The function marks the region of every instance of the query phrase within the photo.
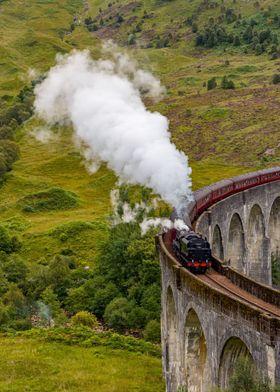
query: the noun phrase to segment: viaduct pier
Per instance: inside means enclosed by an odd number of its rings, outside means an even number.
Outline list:
[[[180,386],[186,386],[189,392],[210,392],[213,386],[227,387],[235,365],[239,358],[243,356],[251,358],[263,375],[270,378],[272,383],[280,384],[280,292],[271,287],[271,258],[278,257],[280,242],[280,167],[234,178],[214,184],[195,193],[195,201],[189,206],[185,218],[186,222],[190,220],[196,232],[206,236],[211,245],[214,256],[213,268],[204,275],[195,275],[182,267],[172,252],[170,232],[160,235],[157,242],[160,257],[162,288],[162,338],[163,368],[168,392],[176,392]]]

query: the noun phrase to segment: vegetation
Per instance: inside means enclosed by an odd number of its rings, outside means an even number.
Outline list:
[[[280,261],[279,256],[273,255],[272,256],[271,260],[272,268],[272,284],[277,287],[279,287],[280,285]]]
[[[234,372],[229,382],[229,386],[226,391],[229,392],[279,392],[279,387],[275,387],[271,384],[270,380],[262,378],[255,368],[251,360],[247,358],[242,358],[237,361],[235,367]],[[220,392],[217,388],[215,392]]]
[[[51,189],[33,194],[28,195],[19,200],[18,203],[23,212],[36,212],[58,210],[63,210],[72,208],[77,206],[78,203],[76,194],[59,188],[51,188]]]
[[[126,344],[118,344],[118,336],[104,337],[101,344],[96,339],[97,335],[89,337],[84,341],[80,338],[80,344],[73,344],[70,333],[67,341],[63,339],[59,340],[59,336],[62,336],[62,332],[57,332],[56,337],[41,336],[41,332],[33,331],[28,338],[24,335],[20,336],[1,336],[1,343],[2,355],[0,361],[1,368],[0,385],[1,391],[6,392],[10,391],[20,392],[27,388],[34,391],[39,390],[46,392],[52,390],[63,390],[79,392],[113,390],[120,392],[125,390],[134,391],[156,392],[164,391],[164,385],[161,374],[161,359],[157,357],[141,353],[140,344],[130,351],[126,347],[131,347],[132,338],[128,338]],[[125,337],[121,336],[119,340],[125,341]]]
[[[146,104],[150,110],[157,110],[168,117],[173,142],[189,156],[193,172],[193,185],[195,189],[221,179],[256,169],[280,164],[278,107],[279,83],[279,2],[273,0],[255,2],[194,0],[150,1],[145,2],[89,0],[87,10],[82,0],[64,0],[55,5],[52,1],[30,1],[27,8],[21,0],[1,1],[1,29],[2,33],[0,87],[0,209],[1,215],[0,238],[0,329],[8,331],[30,329],[32,325],[44,327],[65,325],[69,322],[80,325],[95,325],[95,319],[118,331],[134,333],[156,343],[159,339],[159,265],[154,251],[153,230],[142,238],[137,224],[144,212],[140,210],[135,223],[112,225],[110,191],[115,187],[116,179],[113,173],[103,166],[94,174],[88,174],[72,142],[71,129],[56,126],[51,130],[53,136],[46,145],[32,136],[45,127],[32,117],[33,89],[54,62],[56,53],[66,53],[75,48],[88,48],[96,59],[100,54],[100,39],[113,39],[137,59],[141,67],[150,68],[168,89],[165,97],[157,103],[147,100]],[[42,368],[49,372],[53,389],[63,388],[54,375],[63,372],[61,367],[52,368],[42,353],[46,347],[54,363],[59,363],[59,353],[53,353],[54,341],[36,347]],[[18,338],[23,351],[30,369],[30,388],[37,388],[34,373],[42,385],[47,384],[38,370],[31,348],[38,336],[26,341],[26,334]],[[149,192],[138,187],[122,189],[122,201],[134,206],[138,199],[150,200]],[[8,376],[13,380],[13,390],[21,390],[26,380],[21,381],[22,362],[16,362],[16,376],[10,377],[11,369],[4,373],[0,390],[10,390]],[[84,348],[63,347],[63,358],[67,358],[70,371],[78,364],[69,360],[85,354]],[[134,390],[130,379],[123,381],[120,373],[117,383],[112,370],[112,385],[101,384],[103,389],[115,384],[122,390]],[[152,389],[137,378],[141,390],[161,390],[159,365]],[[108,346],[92,352],[95,359],[107,358]],[[163,216],[171,212],[162,204],[152,215]],[[5,338],[1,339],[5,351],[14,338]],[[97,336],[87,345],[100,338],[101,346],[107,340]],[[119,353],[118,361],[122,361],[127,355]],[[73,390],[78,390],[77,382],[73,379]],[[273,149],[273,154],[267,157],[266,151]],[[92,378],[82,375],[85,383]],[[81,385],[85,391],[91,383]],[[121,202],[117,212],[122,215]],[[116,348],[124,349],[127,342]],[[274,266],[276,276],[279,267]],[[11,362],[15,354],[11,350]],[[138,363],[131,361],[136,369]]]

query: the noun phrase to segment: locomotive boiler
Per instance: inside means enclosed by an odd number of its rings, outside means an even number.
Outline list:
[[[176,230],[176,234],[172,242],[172,247],[176,256],[184,267],[188,269],[192,272],[201,273],[205,273],[207,269],[211,267],[211,263],[212,259],[211,250],[209,242],[201,236],[196,233],[192,231],[180,230]]]

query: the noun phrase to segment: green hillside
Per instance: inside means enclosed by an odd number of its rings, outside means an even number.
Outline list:
[[[258,31],[270,26],[274,34],[280,31],[273,19],[279,9],[278,1],[261,1],[258,6],[244,0],[234,1],[172,1],[150,0],[137,2],[121,1],[89,1],[89,10],[82,1],[63,0],[58,7],[54,1],[31,1],[27,8],[21,1],[1,2],[1,18],[0,22],[2,61],[0,65],[0,91],[3,97],[14,95],[33,78],[45,71],[54,63],[56,52],[65,53],[74,48],[89,48],[94,56],[98,56],[100,38],[112,38],[127,49],[139,62],[140,66],[152,71],[167,88],[167,94],[159,104],[146,103],[153,110],[158,110],[169,118],[173,142],[189,155],[193,169],[193,184],[195,189],[208,183],[246,171],[277,164],[280,158],[278,109],[279,105],[279,86],[271,83],[272,75],[278,72],[278,59],[272,60],[267,52],[258,56],[246,45],[221,44],[213,48],[195,46],[196,37],[189,20],[194,19],[198,30],[203,30],[210,18],[217,19],[231,8],[234,15],[241,15],[241,21],[255,19],[263,24],[257,26]],[[78,221],[97,222],[97,228],[83,233],[84,240],[91,249],[91,256],[98,245],[102,230],[106,230],[106,220],[110,211],[109,193],[115,182],[115,176],[104,167],[90,177],[81,163],[82,159],[72,145],[69,131],[65,130],[62,136],[46,144],[39,143],[29,133],[39,125],[34,121],[30,121],[16,134],[22,155],[2,188],[0,199],[2,218],[10,229],[19,232],[26,244],[21,251],[30,261],[41,256],[42,245],[37,249],[38,238],[43,245],[45,256],[52,256],[63,246],[58,240],[48,234],[53,227],[73,220]],[[19,207],[19,201],[25,196],[56,187],[75,193],[79,200],[77,206],[69,210],[27,212]],[[218,86],[225,75],[235,82],[235,90],[224,90]],[[218,87],[208,92],[206,85],[212,77],[216,77]],[[73,246],[79,248],[78,254],[81,259],[88,254],[80,243],[74,241]],[[166,36],[170,39],[166,47],[158,47],[157,40],[164,40]],[[220,24],[228,29],[239,31],[233,24],[224,21]],[[135,43],[129,44],[127,40],[131,33],[135,35]],[[97,31],[88,32],[88,26],[96,25]],[[84,24],[89,18],[92,24]]]

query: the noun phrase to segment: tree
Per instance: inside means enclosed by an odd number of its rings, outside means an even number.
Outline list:
[[[119,14],[116,16],[116,22],[119,24],[121,24],[124,20],[123,16]]]
[[[2,267],[6,277],[9,282],[19,283],[23,284],[25,280],[27,275],[28,269],[26,265],[23,260],[16,256],[10,256],[9,260],[5,263],[4,262],[3,267]]]
[[[54,318],[58,316],[60,312],[60,304],[57,296],[54,292],[51,287],[47,287],[43,292],[41,295],[41,298],[44,303],[49,306],[51,314],[51,317]]]
[[[235,86],[233,81],[227,78],[227,76],[224,76],[222,79],[221,84],[221,88],[224,89],[235,89]]]
[[[241,43],[240,39],[238,35],[234,36],[234,41],[233,42],[234,46],[240,46],[241,44]]]
[[[161,338],[160,324],[159,321],[155,320],[150,320],[147,324],[144,331],[144,337],[145,339],[154,343],[159,343]]]
[[[128,37],[128,45],[132,45],[135,44],[136,40],[136,38],[135,34],[130,34]]]
[[[279,74],[274,74],[272,78],[272,83],[275,84],[279,84],[280,82],[280,74],[278,73]]]
[[[253,363],[252,358],[244,357],[239,359],[236,364],[232,377],[230,378],[228,392],[270,392],[277,391],[277,387],[275,388],[272,386],[270,380],[262,377],[260,375],[257,371]]]
[[[116,298],[108,304],[105,310],[104,317],[106,323],[111,327],[120,332],[124,332],[124,330],[128,328],[129,324],[128,317],[128,315],[131,310],[131,305],[127,299],[123,297],[118,297],[120,298]]]
[[[6,253],[11,253],[16,251],[20,248],[20,244],[17,238],[18,237],[10,237],[7,230],[2,226],[0,226],[0,251],[4,251]]]
[[[216,88],[217,86],[216,78],[214,77],[212,78],[209,80],[208,79],[207,85],[207,89],[208,91]]]
[[[48,278],[50,286],[52,287],[54,291],[58,296],[59,300],[62,301],[67,295],[67,290],[71,285],[71,271],[69,265],[70,261],[70,257],[60,255],[56,255],[51,261],[49,265]]]

